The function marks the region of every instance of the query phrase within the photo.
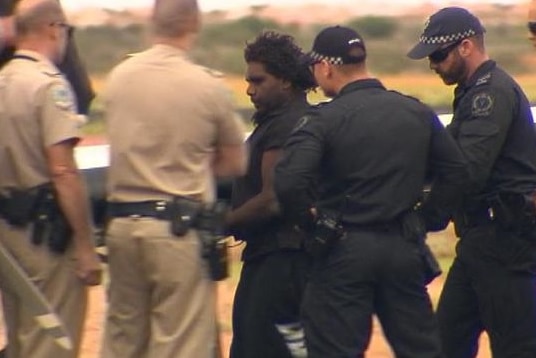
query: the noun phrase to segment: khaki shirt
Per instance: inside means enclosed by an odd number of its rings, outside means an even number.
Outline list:
[[[213,176],[209,166],[215,149],[220,146],[241,144],[244,138],[244,127],[234,111],[231,94],[211,71],[192,63],[181,50],[167,45],[156,45],[146,51],[133,56],[115,68],[110,75],[104,97],[111,156],[110,169],[108,175],[108,200],[126,202],[169,199],[172,194],[197,198],[211,201],[213,194]]]
[[[0,189],[13,188],[26,189],[51,181],[45,153],[46,148],[64,141],[74,139],[78,141],[79,137],[80,117],[76,113],[76,104],[71,88],[57,68],[50,61],[40,54],[30,51],[18,51],[15,58],[8,63],[0,72]]]

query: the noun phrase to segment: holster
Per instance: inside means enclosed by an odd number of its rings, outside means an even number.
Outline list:
[[[488,201],[493,213],[493,219],[502,229],[515,232],[520,234],[524,234],[536,230],[536,193],[533,192],[529,194],[509,193],[500,193]]]
[[[173,235],[178,236],[184,236],[195,224],[201,211],[202,205],[200,202],[183,197],[175,196],[168,205],[170,224],[170,230]]]
[[[27,190],[11,189],[8,191],[7,195],[0,198],[0,211],[1,215],[10,225],[18,227],[24,227],[32,222],[35,217],[36,210],[40,202],[42,201],[45,194],[45,186],[38,186]]]
[[[401,217],[402,235],[411,242],[416,243],[423,263],[424,271],[425,284],[429,283],[438,276],[441,275],[442,271],[434,255],[426,243],[426,229],[424,221],[416,210],[412,210]]]
[[[229,256],[226,237],[225,239],[225,218],[228,208],[226,204],[221,201],[216,201],[213,205],[203,208],[197,217],[196,226],[201,243],[201,255],[208,261],[210,274],[213,281],[220,281],[226,279],[229,275]]]
[[[33,223],[31,238],[31,242],[36,245],[46,244],[52,252],[61,253],[65,252],[70,242],[72,235],[72,230],[58,204],[55,192],[49,183],[26,190],[13,190],[9,191],[8,196],[1,198],[1,214],[9,224],[21,228]]]
[[[120,203],[108,203],[108,217],[152,217],[157,219],[170,221],[170,231],[173,235],[181,237],[187,234],[189,230],[196,229],[201,242],[201,256],[208,260],[211,278],[216,281],[222,280],[228,277],[228,259],[227,244],[224,225],[225,214],[228,206],[221,202],[217,202],[207,207],[201,202],[176,195],[171,201],[151,201]]]

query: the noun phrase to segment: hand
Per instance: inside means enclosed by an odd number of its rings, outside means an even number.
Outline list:
[[[88,245],[87,247],[81,247],[75,249],[76,265],[76,275],[82,280],[85,285],[92,286],[101,284],[102,274],[102,269],[100,261],[96,252],[94,248]]]

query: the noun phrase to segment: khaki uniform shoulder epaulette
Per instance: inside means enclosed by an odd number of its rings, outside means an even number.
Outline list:
[[[218,78],[224,78],[225,76],[225,74],[223,72],[215,70],[210,68],[204,67],[202,67],[205,72],[206,72],[213,77]]]
[[[45,65],[40,68],[40,72],[48,77],[53,78],[57,78],[62,77],[62,75],[60,71],[55,71],[49,67]]]
[[[135,53],[130,53],[126,54],[124,58],[125,60],[136,56],[140,54],[140,52],[133,52]]]

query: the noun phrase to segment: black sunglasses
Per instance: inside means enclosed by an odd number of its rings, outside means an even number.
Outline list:
[[[528,22],[528,28],[530,32],[534,35],[536,35],[536,22],[533,22],[532,21]]]
[[[438,50],[437,50],[428,56],[429,61],[436,64],[443,62],[449,55],[461,42],[462,41],[457,41],[445,47]]]
[[[75,27],[71,25],[64,22],[54,22],[49,24],[51,25],[49,26],[58,26],[58,27],[66,29],[66,30],[68,37],[71,37],[75,29]]]

